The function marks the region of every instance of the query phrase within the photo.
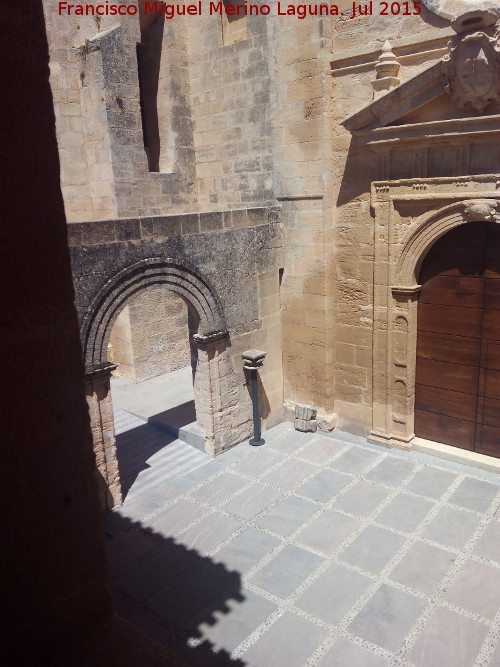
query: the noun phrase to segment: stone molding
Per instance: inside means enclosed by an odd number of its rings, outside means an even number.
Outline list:
[[[449,231],[463,224],[483,220],[500,222],[499,208],[500,192],[495,189],[500,179],[498,175],[461,178],[407,179],[403,180],[372,183],[372,207],[375,219],[375,261],[373,353],[373,407],[370,440],[381,444],[403,448],[411,448],[414,437],[414,410],[418,296],[420,288],[418,281],[420,267],[428,251],[437,240]],[[400,214],[398,209],[403,203],[405,212],[414,207],[417,214],[409,219],[407,215]],[[418,216],[418,210],[427,211]]]
[[[404,246],[401,251],[395,271],[395,282],[399,285],[416,285],[418,281],[418,273],[422,262],[427,252],[436,240],[459,225],[472,221],[495,220],[493,213],[496,209],[498,202],[492,199],[460,201],[443,208],[429,216],[423,216],[415,222],[415,228],[409,232],[404,240]],[[405,289],[414,290],[413,286]],[[475,215],[470,211],[476,211]]]
[[[447,50],[447,43],[455,34],[451,28],[427,31],[418,35],[410,35],[397,39],[392,42],[393,49],[399,61],[410,61],[421,58],[426,55],[435,55],[445,54]],[[332,53],[329,59],[332,75],[341,74],[351,70],[370,69],[376,65],[378,56],[380,51],[370,46],[363,45],[348,49],[343,48],[336,53]]]

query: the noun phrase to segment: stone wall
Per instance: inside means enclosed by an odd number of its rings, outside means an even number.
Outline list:
[[[270,204],[273,200],[273,170],[271,146],[271,84],[268,61],[270,54],[268,17],[248,16],[232,21],[229,28],[226,18],[222,24],[220,15],[193,17],[187,23],[189,65],[198,201],[201,210],[241,207]],[[229,29],[235,34],[228,39]],[[237,26],[245,24],[244,31]],[[222,40],[226,29],[226,41]]]
[[[274,40],[272,57],[276,60],[273,70],[273,95],[272,115],[275,194],[283,206],[285,266],[282,283],[283,354],[285,384],[284,391],[288,418],[292,419],[296,404],[309,404],[318,409],[318,420],[323,428],[332,429],[335,423],[333,407],[332,375],[331,294],[331,271],[333,232],[332,221],[332,202],[327,186],[331,155],[330,132],[331,79],[327,58],[332,21],[328,18],[313,16],[298,20],[285,15],[272,18]]]
[[[243,32],[232,26],[233,37],[224,41],[220,15],[179,17],[175,21],[142,19],[138,16],[101,17],[58,16],[53,0],[45,0],[45,10],[50,36],[52,60],[52,85],[56,102],[58,136],[62,160],[62,185],[68,219],[74,221],[204,210],[232,209],[271,204],[273,197],[273,172],[271,152],[270,98],[268,29],[266,17],[250,17]],[[142,67],[137,61],[137,43],[142,60]],[[148,151],[156,154],[148,163]],[[141,92],[144,111],[141,117]]]
[[[331,277],[333,291],[332,336],[334,343],[334,375],[335,411],[339,427],[365,435],[372,429],[373,401],[374,271],[375,256],[373,211],[370,200],[371,182],[387,177],[380,171],[382,164],[377,153],[365,147],[355,145],[350,134],[339,124],[346,118],[369,104],[377,94],[372,83],[378,76],[375,68],[385,40],[389,39],[394,53],[400,62],[398,77],[400,81],[405,81],[435,62],[446,53],[446,44],[453,34],[448,21],[433,14],[421,2],[421,16],[359,16],[354,19],[337,18],[332,34],[330,63],[333,83],[331,113],[332,132],[330,142],[332,158],[328,184],[335,208],[333,213],[334,259]],[[389,159],[393,170],[391,178],[404,177],[393,150]],[[404,149],[413,161],[415,146]]]
[[[190,365],[191,357],[189,339],[187,306],[181,297],[177,296],[171,291],[160,286],[156,289],[150,289],[134,297],[121,312],[112,329],[108,346],[108,361],[118,364],[112,375],[133,382],[141,382]]]

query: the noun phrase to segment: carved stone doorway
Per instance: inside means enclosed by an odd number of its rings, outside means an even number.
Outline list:
[[[419,283],[420,271],[426,256],[439,239],[453,230],[471,223],[479,227],[485,223],[499,224],[497,177],[487,175],[470,177],[423,179],[377,182],[372,185],[372,205],[375,216],[373,363],[373,404],[371,441],[401,448],[411,448],[415,435],[414,422],[418,300],[421,287]]]

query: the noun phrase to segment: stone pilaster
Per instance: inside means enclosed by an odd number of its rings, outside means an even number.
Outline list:
[[[111,372],[117,367],[113,364],[107,364],[85,375],[85,388],[90,417],[96,463],[96,473],[98,484],[100,505],[102,510],[111,509],[118,506],[122,503],[122,496],[116,449],[115,433],[110,383]]]

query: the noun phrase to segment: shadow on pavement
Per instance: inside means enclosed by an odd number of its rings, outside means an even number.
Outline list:
[[[183,546],[115,512],[109,512],[103,519],[110,576],[110,584],[118,614],[141,629],[192,667],[215,667],[227,665],[242,667],[247,664],[238,659],[231,660],[226,649],[215,646],[206,639],[196,646],[188,645],[201,638],[199,627],[201,623],[213,626],[217,624],[217,615],[231,613],[229,600],[241,604],[245,599],[241,592],[241,578],[238,572],[228,570],[224,565]]]
[[[137,478],[139,473],[150,468],[146,461],[153,455],[174,441],[176,438],[150,424],[145,424],[116,435],[116,452],[123,496],[125,497]]]

